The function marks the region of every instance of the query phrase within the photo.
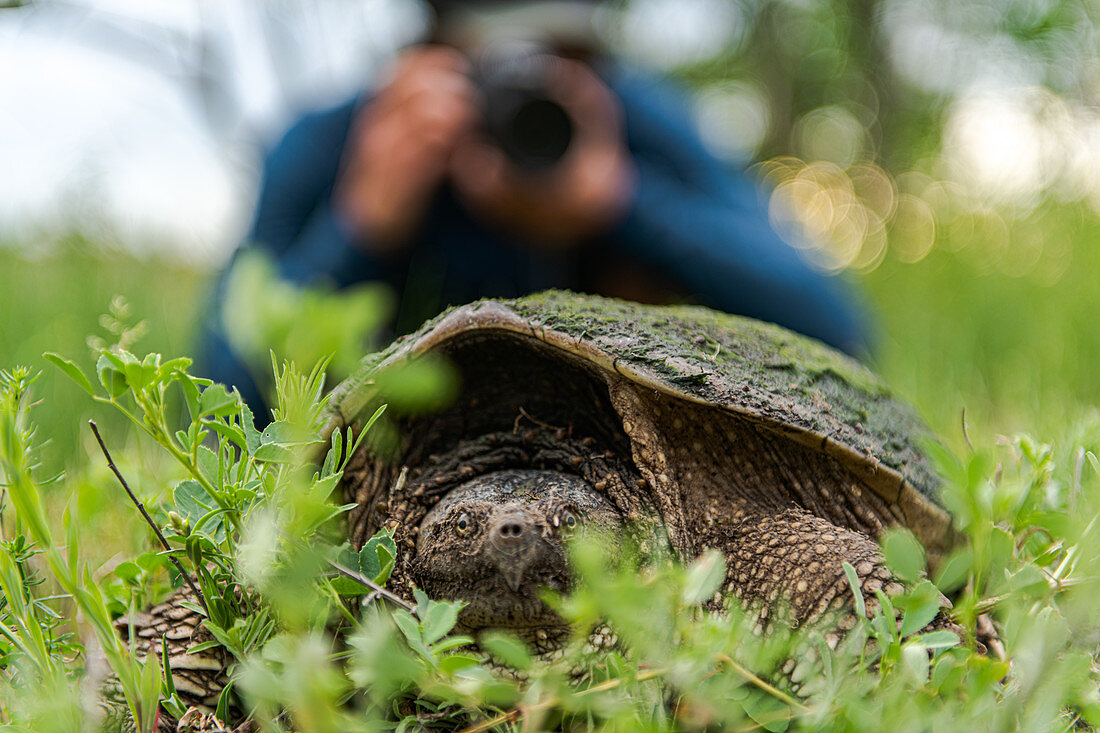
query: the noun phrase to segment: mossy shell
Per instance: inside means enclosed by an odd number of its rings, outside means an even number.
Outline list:
[[[517,300],[484,300],[447,311],[384,350],[365,358],[355,374],[336,388],[331,400],[329,429],[355,422],[362,412],[379,401],[374,378],[382,371],[428,352],[447,350],[448,344],[482,334],[530,345],[549,359],[559,358],[612,379],[621,379],[662,400],[700,405],[743,418],[766,432],[827,457],[858,479],[853,491],[857,501],[864,488],[871,490],[892,516],[886,523],[908,526],[936,555],[950,544],[950,518],[936,499],[939,481],[919,446],[931,437],[910,407],[893,398],[884,384],[861,364],[815,341],[770,324],[689,306],[657,307],[552,290]],[[676,442],[676,435],[666,435],[664,440]]]

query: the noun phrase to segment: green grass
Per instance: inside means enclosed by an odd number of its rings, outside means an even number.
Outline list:
[[[932,427],[954,446],[962,447],[962,413],[977,436],[1025,430],[1054,439],[1094,412],[1100,401],[1100,328],[1095,327],[1100,309],[1100,219],[1083,206],[1047,206],[1036,214],[1006,225],[1011,238],[1006,246],[992,243],[982,226],[944,225],[931,255],[915,264],[902,264],[890,257],[876,270],[862,278],[882,331],[874,366],[899,393],[914,403]],[[1026,248],[1037,239],[1046,241],[1040,256],[1031,266],[1013,267],[1010,250]]]
[[[50,440],[41,457],[48,469],[74,468],[87,462],[86,449],[90,437],[85,422],[91,415],[106,421],[104,428],[110,431],[122,426],[117,417],[78,398],[79,391],[41,358],[43,352],[58,351],[90,370],[93,365],[86,340],[89,335],[105,335],[100,319],[117,295],[126,298],[134,318],[147,321],[147,332],[141,341],[141,348],[171,356],[191,353],[209,274],[192,267],[154,257],[140,258],[122,250],[114,251],[75,235],[60,241],[14,248],[0,247],[0,368],[23,364],[44,372],[35,389],[43,404],[38,409],[38,420]]]

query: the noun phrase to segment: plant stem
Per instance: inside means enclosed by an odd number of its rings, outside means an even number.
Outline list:
[[[153,530],[162,545],[168,553],[167,556],[181,574],[184,580],[199,600],[210,618],[210,613],[205,597],[176,557],[172,554],[173,550],[157,525],[147,512],[144,505],[135,495],[116,466],[99,432],[95,420],[89,420],[90,427],[107,461],[109,467],[120,483],[147,523]]]
[[[338,573],[343,576],[370,588],[376,593],[402,607],[415,615],[416,611],[415,607],[391,592],[383,588],[361,573],[350,569],[332,560],[327,560],[328,565]]]

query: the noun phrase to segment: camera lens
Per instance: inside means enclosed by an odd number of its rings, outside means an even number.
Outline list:
[[[476,79],[484,100],[484,130],[489,139],[503,151],[517,167],[530,171],[544,170],[556,164],[567,152],[573,136],[573,122],[566,111],[550,97],[548,90],[551,70],[556,58],[549,54],[534,51],[528,46],[501,50],[482,57]]]

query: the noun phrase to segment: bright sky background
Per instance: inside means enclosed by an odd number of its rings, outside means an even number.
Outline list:
[[[255,187],[259,152],[298,110],[334,102],[362,88],[398,45],[423,25],[420,6],[400,0],[303,0],[281,3],[269,0],[73,0],[0,10],[0,95],[0,233],[24,239],[46,223],[76,221],[114,231],[124,241],[152,242],[201,259],[223,257],[244,232]]]
[[[398,47],[419,34],[427,17],[417,0],[39,0],[30,6],[0,10],[0,240],[34,241],[43,227],[76,224],[142,247],[157,246],[203,261],[227,257],[246,229],[257,180],[259,153],[300,110],[337,101],[364,87]],[[926,89],[948,81],[959,93],[945,138],[944,172],[997,199],[1024,203],[1060,179],[1089,194],[1100,208],[1100,126],[1086,109],[1070,107],[1040,90],[1034,66],[1016,48],[976,48],[929,23],[923,0],[895,0],[883,7],[887,38],[897,72]],[[619,27],[619,50],[661,68],[710,58],[742,38],[749,22],[741,5],[731,0],[635,0]],[[747,83],[727,81],[699,95],[698,116],[703,136],[718,152],[738,161],[748,159],[768,128],[768,110],[759,90]]]

